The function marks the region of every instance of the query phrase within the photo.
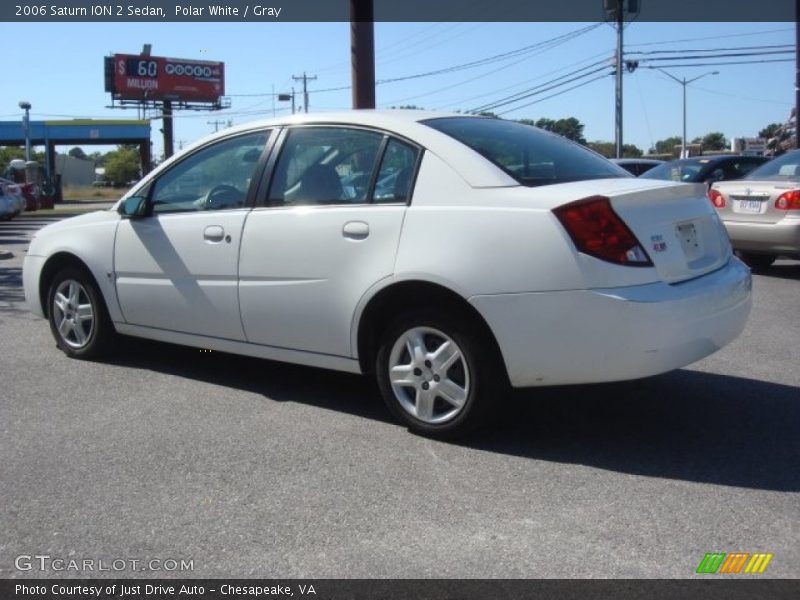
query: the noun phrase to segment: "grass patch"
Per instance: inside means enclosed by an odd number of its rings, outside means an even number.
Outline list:
[[[97,187],[89,186],[67,186],[62,189],[62,196],[65,201],[92,201],[103,200],[114,201],[120,199],[130,188]]]

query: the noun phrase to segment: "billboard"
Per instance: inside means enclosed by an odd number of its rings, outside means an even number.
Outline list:
[[[114,99],[121,100],[173,101],[194,102],[218,102],[219,98],[224,95],[224,63],[220,62],[186,59],[180,59],[143,55],[115,54],[105,59],[105,81],[106,91],[112,93]]]

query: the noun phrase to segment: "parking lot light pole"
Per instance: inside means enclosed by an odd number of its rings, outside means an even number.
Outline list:
[[[31,158],[30,126],[29,114],[31,107],[31,103],[27,101],[19,101],[19,107],[25,111],[23,118],[23,129],[25,137],[25,152],[26,162],[30,162]]]
[[[681,153],[680,158],[687,158],[686,137],[687,110],[686,107],[686,89],[689,84],[698,80],[708,75],[716,75],[720,73],[717,71],[707,72],[691,79],[687,80],[686,78],[680,79],[660,68],[655,68],[659,71],[663,73],[678,83],[683,86],[683,117],[682,136]]]

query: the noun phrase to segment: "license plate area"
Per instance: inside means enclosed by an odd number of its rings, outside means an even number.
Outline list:
[[[761,200],[737,200],[734,205],[735,212],[753,214],[761,214],[762,203],[763,204]]]
[[[698,235],[696,226],[694,222],[683,223],[678,224],[675,231],[688,262],[692,262],[702,256],[703,252]]]

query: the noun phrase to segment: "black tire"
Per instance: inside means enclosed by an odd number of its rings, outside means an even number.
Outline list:
[[[58,272],[51,282],[47,296],[47,310],[51,331],[59,348],[69,357],[89,360],[103,357],[109,354],[116,333],[110,319],[102,296],[93,278],[86,270],[76,267],[67,267]],[[84,306],[91,305],[92,317],[91,324],[81,319],[86,315],[76,309],[73,301],[64,311],[55,304],[56,294],[69,289],[70,282],[78,283],[78,304]],[[65,334],[59,331],[59,326],[66,317],[68,321]],[[78,326],[83,333],[82,337],[78,335]]]
[[[759,270],[768,268],[773,264],[777,257],[776,255],[770,254],[763,254],[737,251],[737,256],[750,267],[754,270]]]
[[[464,435],[489,422],[494,414],[494,410],[506,394],[508,386],[504,369],[492,342],[484,338],[465,316],[457,316],[434,310],[421,310],[400,315],[386,329],[381,338],[376,358],[376,379],[383,398],[393,415],[415,433],[441,439],[453,439]],[[443,341],[453,342],[461,357],[453,365],[424,363],[415,371],[410,370],[415,362],[401,338],[414,331],[424,331],[422,338],[432,358],[435,348],[441,349]],[[445,390],[444,384],[461,386],[466,399],[457,407],[435,392],[439,389]],[[393,386],[389,373],[392,366],[408,370],[408,377],[413,378],[414,384],[405,387]],[[421,393],[434,398],[429,401],[432,406],[430,418],[420,418],[412,413],[418,410]]]

